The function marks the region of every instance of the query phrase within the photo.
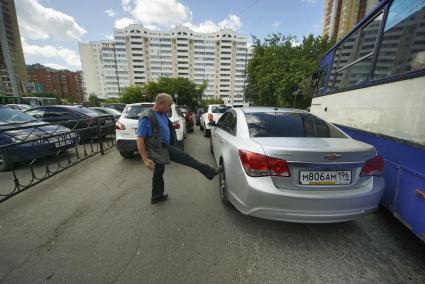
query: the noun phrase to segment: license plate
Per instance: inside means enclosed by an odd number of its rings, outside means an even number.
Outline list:
[[[351,171],[300,171],[300,184],[307,185],[345,185],[351,183]]]
[[[70,145],[73,143],[73,140],[69,139],[67,140],[66,140],[55,142],[55,146],[56,148],[65,146]]]

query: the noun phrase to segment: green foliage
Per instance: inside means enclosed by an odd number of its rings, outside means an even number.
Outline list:
[[[207,82],[205,81],[202,85],[197,85],[186,78],[178,78],[160,77],[157,82],[149,82],[146,86],[147,93],[154,99],[157,94],[161,93],[165,93],[169,94],[173,97],[174,101],[181,105],[186,105],[192,108],[199,104],[200,100],[201,102],[202,95],[207,87]]]
[[[100,106],[100,100],[96,95],[92,94],[89,96],[88,103],[89,101],[89,105],[94,106]]]
[[[154,102],[156,95],[160,93],[165,93],[169,94],[173,97],[174,101],[181,105],[185,105],[192,107],[198,105],[201,100],[202,95],[207,86],[206,80],[202,85],[197,85],[186,78],[179,78],[161,77],[155,82],[150,82],[145,85],[134,85],[130,86],[123,91],[119,101],[123,103],[152,102]]]
[[[180,78],[160,77],[157,82],[150,82],[145,86],[146,90],[147,97],[150,98],[150,101],[154,101],[156,95],[160,93],[165,93],[169,94],[173,97],[174,101],[181,105],[186,105],[192,108],[199,104],[201,101],[202,96],[207,86],[206,80],[202,85],[197,85],[186,78]]]
[[[128,87],[122,92],[122,94],[120,100],[120,102],[130,104],[128,103],[148,102],[152,101],[151,97],[147,95],[146,88],[145,86],[139,85],[132,85]]]
[[[215,99],[202,100],[199,105],[199,107],[201,107],[205,108],[207,105],[212,104],[224,104],[224,103],[223,99],[219,98],[213,98]]]
[[[102,102],[106,104],[119,103],[121,102],[121,99],[119,98],[109,98],[102,101]]]
[[[302,42],[298,43],[295,37],[287,36],[280,34],[272,34],[262,42],[256,38],[253,38],[254,44],[253,57],[249,62],[247,68],[247,79],[245,89],[245,97],[255,105],[305,108],[310,105],[313,91],[310,85],[310,77],[312,73],[318,69],[320,58],[334,43],[326,38],[318,37],[311,35],[303,38]]]

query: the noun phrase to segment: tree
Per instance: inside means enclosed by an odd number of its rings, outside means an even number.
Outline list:
[[[249,62],[247,68],[247,78],[244,92],[246,99],[251,101],[256,105],[270,106],[293,107],[304,108],[310,105],[313,90],[308,87],[311,74],[318,69],[319,60],[324,53],[330,48],[333,43],[326,38],[318,37],[311,35],[303,38],[302,42],[297,42],[296,37],[286,36],[279,34],[273,34],[266,38],[263,43],[253,36],[254,47],[253,56]]]
[[[133,103],[151,101],[152,101],[152,98],[148,96],[146,90],[145,86],[139,85],[132,85],[126,88],[125,88],[120,99],[121,103],[128,103],[126,104]]]
[[[89,105],[94,106],[100,106],[100,99],[94,94],[90,94],[89,99],[88,98]]]
[[[201,101],[202,95],[207,87],[207,83],[205,80],[203,84],[198,85],[186,78],[179,78],[161,77],[155,82],[149,82],[146,86],[146,93],[149,98],[153,101],[156,95],[160,93],[168,93],[173,97],[174,101],[181,105],[187,105],[188,107],[193,108],[198,105]]]
[[[208,105],[213,104],[224,104],[224,103],[223,99],[219,98],[213,98],[215,99],[210,99],[202,100],[199,105],[199,106],[204,108]]]

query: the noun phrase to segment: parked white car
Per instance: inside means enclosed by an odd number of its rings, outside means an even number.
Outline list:
[[[207,124],[212,121],[216,122],[217,123],[221,116],[231,107],[229,106],[217,104],[212,104],[207,106],[207,111],[201,115],[200,120],[200,130],[204,131],[204,136],[206,137],[210,136],[211,126]]]
[[[148,108],[153,107],[154,103],[135,103],[133,104],[128,104],[125,108],[120,117],[116,123],[116,146],[122,157],[127,158],[131,158],[134,152],[138,152],[136,140],[137,138],[136,132],[140,115]],[[184,148],[185,128],[185,121],[173,103],[168,116],[176,131],[178,146],[182,149]]]

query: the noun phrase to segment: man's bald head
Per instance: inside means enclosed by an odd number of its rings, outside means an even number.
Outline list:
[[[167,113],[170,109],[171,106],[173,102],[173,98],[168,94],[164,93],[161,93],[156,96],[155,101],[154,110],[164,113]]]
[[[173,101],[172,97],[168,94],[164,93],[161,93],[157,95],[155,99],[155,103],[158,104],[163,103],[161,102],[169,101],[169,100]]]

